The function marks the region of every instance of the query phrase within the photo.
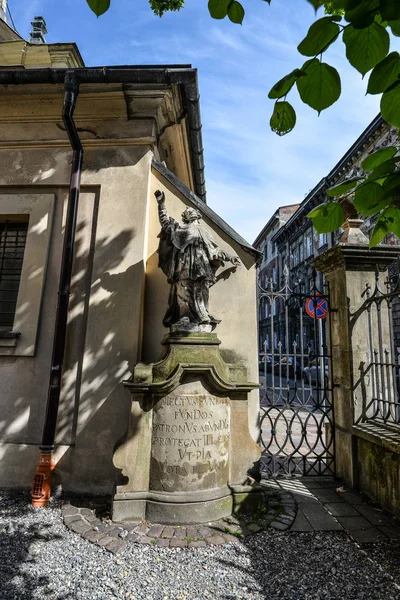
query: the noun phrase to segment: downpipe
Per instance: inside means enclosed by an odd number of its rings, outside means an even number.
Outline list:
[[[73,152],[68,201],[58,294],[51,366],[45,419],[40,450],[39,460],[31,491],[32,503],[34,507],[46,506],[50,500],[51,494],[52,474],[55,464],[52,458],[54,450],[57,421],[62,379],[62,371],[64,358],[72,271],[81,175],[83,160],[83,148],[73,118],[79,87],[74,71],[66,71],[64,83],[64,98],[62,116]]]

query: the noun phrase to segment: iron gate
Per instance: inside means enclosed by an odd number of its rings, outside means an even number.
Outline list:
[[[264,476],[280,476],[325,475],[334,473],[334,428],[332,393],[332,365],[327,328],[329,320],[324,318],[330,312],[329,291],[326,285],[320,290],[317,284],[318,274],[313,268],[308,279],[290,283],[288,269],[285,265],[282,287],[278,289],[271,280],[263,287],[259,286],[260,311],[263,317],[260,323],[260,334],[263,338],[263,350],[260,354],[260,373],[261,443],[262,449],[261,466]]]

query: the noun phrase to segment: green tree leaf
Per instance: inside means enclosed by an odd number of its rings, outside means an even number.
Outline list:
[[[234,23],[238,24],[242,24],[245,14],[244,8],[243,7],[240,3],[235,0],[231,0],[231,1],[228,7],[228,16],[230,20]]]
[[[367,93],[374,94],[382,93],[387,90],[390,86],[398,80],[400,72],[400,56],[398,52],[393,52],[389,54],[373,68],[368,81]]]
[[[327,189],[326,194],[330,197],[334,197],[339,196],[355,188],[360,180],[359,176],[348,180],[336,186]]]
[[[272,87],[268,95],[269,98],[274,99],[280,98],[286,95],[290,90],[298,78],[305,75],[305,73],[299,69],[295,69],[290,73],[285,76]]]
[[[365,216],[376,214],[378,212],[388,204],[387,200],[383,200],[383,188],[376,181],[360,187],[356,189],[354,197],[354,204],[358,212],[362,213]]]
[[[389,25],[394,36],[400,37],[400,18],[399,20],[393,21],[389,21],[388,25]]]
[[[397,169],[397,162],[393,158],[389,158],[391,159],[386,160],[374,168],[372,172],[367,177],[366,181],[375,181],[385,177],[392,173]]]
[[[388,122],[388,123],[397,127],[400,127],[400,81],[399,83],[394,84],[391,88],[383,93],[380,104],[381,113],[384,120]]]
[[[400,196],[400,172],[398,171],[393,173],[386,177],[385,181],[383,183],[383,197],[388,198],[394,196]]]
[[[361,167],[367,171],[371,171],[386,161],[394,157],[397,152],[397,148],[393,146],[391,146],[384,148],[380,149],[372,153],[361,162]]]
[[[354,28],[359,29],[363,29],[370,26],[374,22],[375,16],[379,10],[379,0],[361,0],[361,2],[357,2],[357,4],[346,10],[345,15],[345,19],[352,24]]]
[[[387,224],[386,219],[381,219],[381,215],[376,222],[375,226],[370,239],[369,246],[370,248],[375,246],[379,244],[383,239],[388,232],[388,228]]]
[[[324,0],[308,0],[309,3],[314,7],[315,11],[317,11],[319,7],[323,5],[324,4]]]
[[[165,12],[170,11],[178,11],[182,8],[184,4],[184,0],[149,0],[150,5],[156,15],[162,17]]]
[[[338,25],[334,20],[337,17],[328,16],[330,17],[323,17],[312,24],[306,36],[298,46],[298,51],[305,56],[315,56],[328,48],[330,44],[334,42],[340,33],[340,29]]]
[[[228,13],[228,7],[230,3],[230,0],[209,0],[208,5],[208,9],[210,14],[212,18],[217,19],[222,19],[226,17]]]
[[[345,213],[341,206],[336,202],[328,202],[319,206],[308,214],[307,217],[312,219],[313,225],[318,233],[326,233],[334,231],[342,225],[345,219]]]
[[[363,75],[364,75],[378,63],[384,59],[389,50],[390,42],[390,38],[385,28],[373,22],[370,26],[364,29],[356,29],[351,25],[346,28],[343,33],[343,40],[346,46],[346,55],[350,63]]]
[[[275,104],[273,113],[270,120],[270,125],[271,129],[279,135],[282,136],[290,132],[294,128],[296,121],[296,113],[291,104],[285,101],[277,101]]]
[[[380,12],[384,21],[388,21],[400,19],[400,4],[398,0],[380,0],[379,4]]]
[[[109,8],[110,4],[110,0],[87,0],[88,5],[91,9],[96,15],[98,17],[106,12]]]
[[[394,206],[390,206],[383,210],[378,219],[375,225],[370,241],[370,247],[374,246],[381,242],[387,233],[391,232],[395,234],[400,239],[400,210]]]
[[[339,73],[333,67],[314,58],[306,62],[303,66],[301,70],[305,72],[306,76],[299,78],[296,83],[302,101],[320,113],[320,112],[333,104],[340,97],[341,89],[341,85]]]

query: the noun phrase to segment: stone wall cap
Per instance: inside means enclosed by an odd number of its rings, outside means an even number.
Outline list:
[[[317,269],[326,274],[341,268],[345,268],[352,271],[374,271],[377,267],[383,270],[400,256],[400,247],[388,245],[382,245],[371,248],[363,244],[355,244],[339,243],[311,261],[311,264]]]

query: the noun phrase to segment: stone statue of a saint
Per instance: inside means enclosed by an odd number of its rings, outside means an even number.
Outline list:
[[[158,210],[159,218],[162,229],[159,235],[160,241],[158,250],[159,256],[159,266],[167,277],[168,282],[171,286],[168,307],[163,320],[164,326],[190,330],[202,325],[216,326],[221,320],[209,313],[209,289],[216,281],[216,271],[227,261],[236,266],[240,264],[239,257],[229,255],[217,246],[212,237],[211,231],[201,223],[201,215],[199,211],[191,207],[186,208],[182,214],[182,225],[167,215],[164,192],[156,191],[155,196],[158,203]]]

